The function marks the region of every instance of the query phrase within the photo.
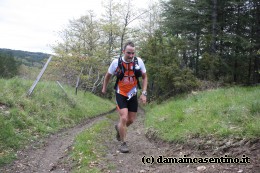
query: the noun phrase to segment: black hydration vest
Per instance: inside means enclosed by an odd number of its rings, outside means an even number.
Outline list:
[[[116,89],[118,84],[119,80],[121,81],[123,79],[125,71],[124,65],[122,64],[123,62],[122,57],[119,57],[118,60],[118,68],[117,66],[118,70],[116,72],[116,78],[117,76],[116,82],[114,88],[115,89]],[[134,74],[137,81],[138,88],[141,89],[140,83],[139,81],[139,77],[143,76],[142,75],[141,69],[139,68],[140,69],[136,69],[136,65],[138,65],[138,61],[137,57],[134,57],[133,68]]]

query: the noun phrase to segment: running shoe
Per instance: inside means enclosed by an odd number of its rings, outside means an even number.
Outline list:
[[[120,149],[120,152],[124,153],[128,153],[129,151],[128,147],[126,143],[127,142],[123,142],[121,145],[119,151]]]

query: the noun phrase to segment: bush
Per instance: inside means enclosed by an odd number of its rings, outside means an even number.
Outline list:
[[[11,54],[3,53],[0,52],[0,77],[5,78],[10,78],[16,76],[18,72],[18,64],[15,60],[13,56]]]

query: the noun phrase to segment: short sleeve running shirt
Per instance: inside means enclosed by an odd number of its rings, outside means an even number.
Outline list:
[[[133,68],[133,61],[131,62],[126,62],[123,57],[122,59],[124,63],[123,64],[125,68],[125,74],[124,78],[120,81],[118,83],[116,90],[116,92],[120,94],[129,98],[129,99],[137,93],[137,81],[134,75]],[[109,70],[108,68],[108,73],[115,75],[118,65],[118,59],[114,59],[110,65]],[[137,57],[138,63],[139,66],[142,72],[142,73],[146,73],[146,69],[143,61],[141,58]]]

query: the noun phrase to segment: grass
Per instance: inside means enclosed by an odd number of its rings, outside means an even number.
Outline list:
[[[75,140],[73,147],[73,149],[70,155],[70,160],[74,161],[72,172],[77,173],[95,173],[102,172],[101,168],[97,166],[104,163],[106,163],[107,164],[105,159],[104,161],[104,158],[106,149],[104,145],[103,146],[105,138],[106,140],[113,136],[110,135],[107,132],[110,127],[111,129],[111,122],[106,119],[95,124],[91,127],[78,135]],[[107,169],[110,165],[106,165]]]
[[[207,137],[212,136],[218,138],[232,137],[243,138],[260,138],[260,87],[234,87],[232,88],[226,88],[200,92],[178,98],[174,98],[165,102],[161,105],[151,105],[147,108],[146,119],[145,123],[146,127],[152,129],[157,132],[157,135],[164,140],[169,141],[184,141],[193,137]]]
[[[76,96],[74,88],[64,86],[65,91],[68,93],[68,98],[64,93],[60,87],[55,83],[51,82],[40,82],[31,97],[26,97],[26,93],[34,81],[23,80],[18,78],[8,80],[0,79],[0,166],[10,162],[16,157],[15,152],[27,144],[40,139],[44,136],[64,128],[72,126],[78,123],[83,119],[95,116],[114,108],[114,104],[109,101],[98,97],[90,93],[79,92]],[[200,92],[172,99],[160,105],[150,105],[146,107],[146,117],[145,124],[147,128],[151,128],[158,132],[158,136],[164,140],[169,141],[182,141],[194,137],[206,137],[210,136],[223,138],[224,137],[255,138],[260,138],[260,87],[233,87]],[[102,134],[109,135],[105,133],[111,124],[107,121],[101,121],[77,136],[72,152],[70,156],[75,162],[74,172],[101,172],[97,165],[103,161],[102,157],[104,154],[105,148],[101,145],[107,137],[103,137]],[[115,115],[107,116],[112,120],[118,117]]]
[[[25,95],[34,81],[23,80],[18,78],[14,78],[8,80],[0,79],[0,166],[10,162],[16,157],[16,151],[29,143],[39,139],[46,135],[57,131],[63,128],[70,127],[78,123],[83,119],[95,116],[108,111],[115,107],[115,105],[109,101],[98,97],[90,93],[78,92],[78,95],[75,95],[75,89],[65,86],[64,88],[68,95],[68,98],[56,82],[39,82],[30,98]]]

